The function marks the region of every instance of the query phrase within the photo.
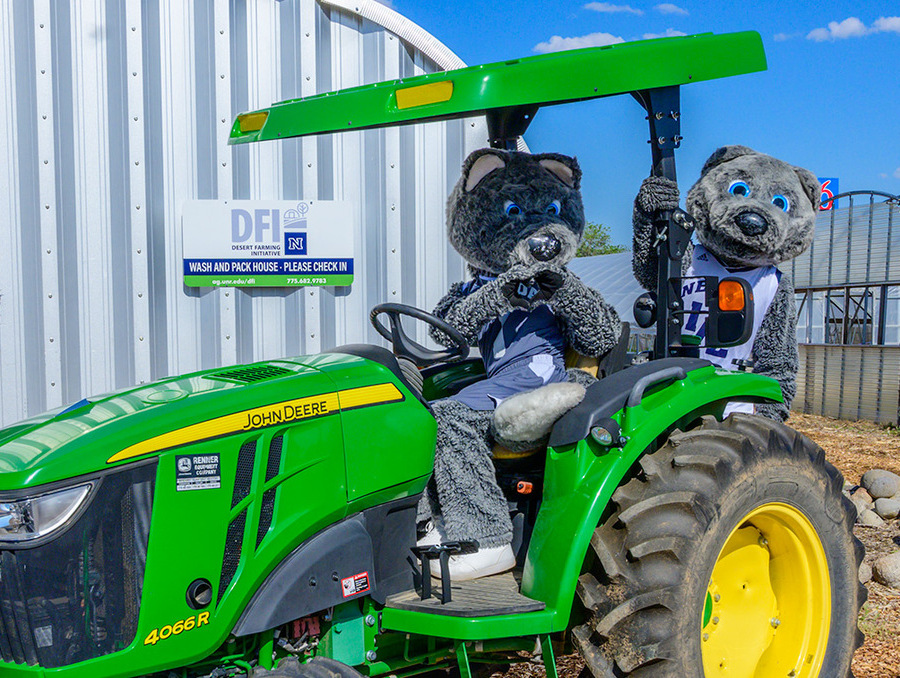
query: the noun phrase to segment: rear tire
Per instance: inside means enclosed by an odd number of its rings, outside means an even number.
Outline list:
[[[592,536],[593,563],[579,579],[577,591],[587,620],[572,630],[573,641],[596,678],[646,677],[667,678],[707,677],[758,678],[793,676],[800,678],[847,678],[854,651],[862,641],[856,619],[867,594],[857,575],[864,549],[852,533],[854,509],[841,493],[843,479],[815,443],[783,425],[761,417],[732,414],[724,423],[707,416],[696,429],[674,432],[660,450],[642,457],[638,474],[615,491],[610,511]]]

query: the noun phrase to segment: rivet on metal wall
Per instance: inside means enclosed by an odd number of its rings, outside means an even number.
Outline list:
[[[131,29],[132,32],[136,31],[136,27],[134,26],[132,26]]]
[[[226,123],[226,119],[224,118],[222,118],[221,121],[222,123]]]
[[[45,204],[45,209],[48,210],[50,209],[50,205],[49,204]]]
[[[142,250],[140,249],[138,249],[136,250],[137,254],[141,254]]]
[[[53,337],[49,337],[49,342],[52,343],[54,342],[54,338]]]
[[[230,340],[230,335],[227,335],[225,336],[226,340]]]
[[[310,37],[310,33],[308,32],[306,32],[305,35],[305,37]]]
[[[134,121],[138,121],[138,117],[136,116],[134,116],[133,119]]]
[[[394,168],[395,166],[394,162],[393,164],[392,162],[390,165],[391,168]]]
[[[135,160],[137,161],[134,161],[135,166],[139,166],[139,161]]]
[[[220,29],[219,32],[220,35],[224,35],[225,31]]]
[[[45,159],[43,162],[44,165],[46,165],[50,162],[49,161]]]
[[[227,166],[227,162],[223,162],[222,165],[222,167],[226,167]]]
[[[312,163],[307,163],[307,167],[310,168],[312,167]]]
[[[48,255],[51,254],[51,249],[47,249],[46,252]]]
[[[138,298],[142,298],[143,294],[139,292],[138,295],[137,293]]]
[[[225,75],[224,74],[220,74],[220,79],[225,79]]]
[[[40,72],[41,74],[45,74],[46,72],[46,70],[45,69],[41,69]]]
[[[311,333],[310,336],[311,338],[315,338],[315,333]]]
[[[140,205],[136,205],[135,208],[136,210],[140,210],[141,206]]]
[[[392,248],[391,251],[391,253],[396,253],[396,248]]]
[[[228,297],[229,295],[229,293],[227,292],[225,292],[225,297]]]
[[[135,77],[137,76],[137,72],[136,71],[131,74]]]
[[[144,337],[142,336],[140,336],[139,339],[139,341],[144,341]]]
[[[47,115],[45,113],[43,116],[42,114],[42,119],[46,120],[47,119]]]
[[[51,387],[55,387],[56,383],[54,382],[50,382]]]
[[[48,298],[52,299],[53,297],[52,293],[49,293],[48,296]]]
[[[42,30],[44,28],[44,24],[42,23],[43,24],[39,24],[39,26]]]

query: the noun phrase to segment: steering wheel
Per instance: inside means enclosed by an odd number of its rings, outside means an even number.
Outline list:
[[[469,346],[462,334],[445,321],[429,313],[408,305],[396,303],[384,303],[376,306],[371,310],[370,321],[378,333],[392,344],[393,353],[398,357],[407,358],[421,368],[435,363],[461,361],[469,355]],[[447,335],[453,343],[450,348],[442,351],[428,349],[413,340],[405,333],[400,320],[400,316],[407,316],[424,322]],[[380,320],[380,315],[387,315],[389,322],[390,330]]]

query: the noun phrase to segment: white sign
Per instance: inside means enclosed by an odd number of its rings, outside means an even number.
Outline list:
[[[194,200],[185,203],[183,213],[183,249],[184,283],[189,286],[243,286],[274,287],[320,285],[346,286],[352,284],[354,269],[354,211],[350,203],[334,201],[240,201]]]

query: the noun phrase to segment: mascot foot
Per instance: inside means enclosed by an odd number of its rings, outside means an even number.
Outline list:
[[[448,565],[451,581],[457,581],[470,580],[504,572],[513,568],[516,563],[515,556],[511,546],[507,544],[502,546],[490,548],[482,548],[474,553],[450,556]],[[441,579],[441,570],[440,561],[436,559],[431,562],[431,577]]]
[[[527,449],[538,446],[549,433],[554,423],[566,412],[580,403],[585,394],[585,387],[579,383],[563,382],[550,384],[534,390],[515,395],[502,401],[495,410],[493,418],[493,430],[496,441],[514,451]]]

